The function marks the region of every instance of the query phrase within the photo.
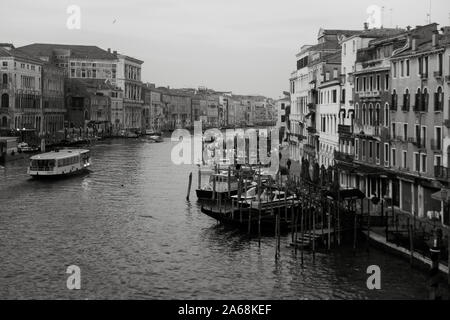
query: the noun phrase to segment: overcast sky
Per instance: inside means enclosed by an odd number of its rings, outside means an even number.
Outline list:
[[[96,45],[104,49],[108,48],[144,60],[142,81],[154,83],[158,86],[185,87],[205,86],[218,90],[228,90],[241,94],[261,94],[275,98],[279,97],[283,91],[289,89],[288,79],[296,64],[295,56],[301,45],[315,43],[318,30],[322,27],[337,29],[360,29],[367,18],[366,9],[371,5],[385,6],[384,23],[386,27],[426,24],[430,0],[391,0],[387,1],[367,0],[350,1],[322,0],[305,1],[301,0],[131,0],[124,1],[110,0],[24,0],[2,1],[0,12],[0,42],[12,42],[16,47],[34,42]],[[450,5],[448,0],[432,0],[431,19],[441,25],[449,25]],[[81,9],[81,30],[69,30],[65,24],[69,16],[66,12],[68,5],[78,5]]]

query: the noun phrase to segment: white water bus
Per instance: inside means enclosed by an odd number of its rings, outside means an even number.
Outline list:
[[[36,155],[30,158],[30,165],[28,169],[28,174],[35,178],[42,177],[61,177],[81,173],[87,170],[91,164],[90,151],[85,149],[63,149]]]

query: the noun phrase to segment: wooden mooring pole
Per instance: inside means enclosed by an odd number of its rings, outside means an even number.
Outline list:
[[[192,177],[192,171],[189,175],[188,189],[187,192],[186,200],[189,201],[190,191],[191,193]]]

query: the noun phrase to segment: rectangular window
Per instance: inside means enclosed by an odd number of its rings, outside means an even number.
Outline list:
[[[373,143],[371,140],[369,143],[369,159],[372,159],[373,157]]]
[[[427,155],[425,154],[421,154],[421,171],[422,173],[426,173],[427,171]]]
[[[385,76],[385,91],[389,91],[389,76],[387,73]]]
[[[418,74],[421,75],[422,75],[423,71],[423,59],[424,58],[420,57],[418,59]]]
[[[414,171],[419,172],[420,170],[420,155],[418,153],[414,153]]]
[[[376,161],[379,166],[380,163],[380,143],[378,142],[376,142]]]
[[[395,139],[397,135],[396,134],[396,123],[392,123],[392,138]]]
[[[436,155],[435,158],[435,166],[437,167],[441,167],[442,165],[442,157],[440,155]]]
[[[359,140],[357,139],[355,139],[355,159],[358,160],[359,160],[359,156],[360,148]]]
[[[408,125],[409,124],[405,123],[403,125],[403,137],[405,141],[407,140],[408,136]]]
[[[404,150],[402,152],[402,166],[405,170],[407,167],[407,152],[408,151]]]
[[[416,143],[420,142],[420,125],[415,125],[415,142],[418,142]]]
[[[362,160],[364,161],[366,158],[366,142],[364,139],[362,142]]]
[[[442,150],[441,142],[442,138],[442,128],[440,127],[436,127],[435,130],[435,143],[434,141],[435,149],[438,150]]]
[[[376,88],[377,91],[380,91],[381,85],[381,76],[379,75],[377,75],[377,79]]]
[[[395,62],[393,62],[393,77],[396,78],[397,76],[397,63]]]
[[[426,134],[427,128],[426,126],[422,126],[421,144],[422,147],[426,147]]]
[[[391,166],[394,167],[396,167],[397,163],[396,165],[396,149],[394,148],[392,148],[391,162]]]
[[[406,60],[406,77],[409,77],[410,75],[410,60]]]
[[[385,143],[384,148],[384,160],[385,164],[384,164],[387,168],[389,165],[389,144],[387,143]]]
[[[400,64],[400,77],[404,77],[404,61],[401,61]]]
[[[333,90],[332,93],[332,101],[333,103],[337,103],[337,90]]]

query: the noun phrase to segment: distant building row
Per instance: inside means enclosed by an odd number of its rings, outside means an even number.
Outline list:
[[[272,99],[256,96],[240,96],[225,92],[217,92],[205,89],[180,89],[158,88],[150,84],[144,84],[141,79],[141,70],[143,61],[109,50],[104,50],[94,46],[47,44],[33,44],[17,48],[10,44],[0,44],[0,127],[1,135],[13,130],[35,130],[37,136],[52,140],[58,132],[73,128],[81,130],[92,130],[107,135],[117,135],[120,131],[167,130],[193,127],[193,121],[202,120],[207,127],[275,124],[276,120],[276,112]]]

